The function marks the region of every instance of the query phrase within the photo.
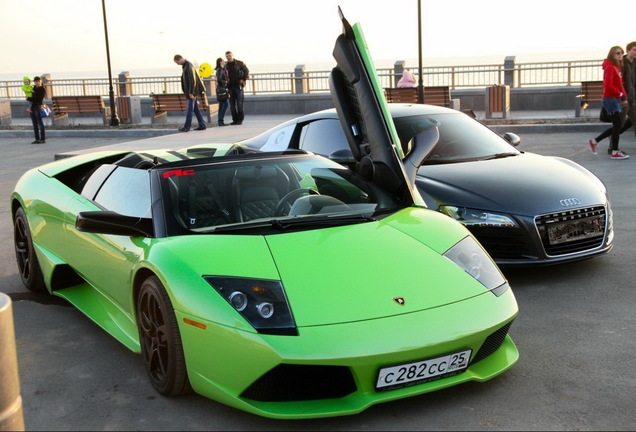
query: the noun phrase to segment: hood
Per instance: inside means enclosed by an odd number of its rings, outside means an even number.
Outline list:
[[[602,182],[585,168],[566,159],[542,156],[530,153],[526,153],[513,157],[494,160],[423,166],[419,169],[416,182],[429,207],[436,209],[441,205],[458,205],[486,210],[530,216],[562,210],[561,200],[574,198],[580,201],[581,206],[605,204],[606,200],[606,189]],[[493,173],[501,173],[494,177]]]
[[[620,68],[620,66],[614,63],[608,59],[607,58],[603,61],[602,65],[602,69],[604,70],[611,66],[612,67],[616,68]]]
[[[402,224],[422,224],[422,214],[414,217],[406,210],[382,221],[335,228],[268,236],[266,240],[281,278],[297,327],[324,325],[374,319],[429,309],[464,300],[487,292],[482,285],[437,251],[430,248],[421,241],[406,234],[400,230]],[[445,240],[452,238],[442,252],[465,234],[459,228],[456,236],[444,233]],[[434,221],[440,217],[439,213],[428,210],[414,210],[429,212],[431,216],[430,227],[441,226]],[[400,306],[395,299],[402,296],[406,304]],[[424,237],[437,237],[433,228]],[[404,254],[405,249],[412,253]]]

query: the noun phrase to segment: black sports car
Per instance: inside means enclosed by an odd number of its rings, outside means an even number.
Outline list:
[[[404,154],[408,154],[414,137],[421,131],[437,125],[440,135],[439,141],[430,152],[417,172],[416,186],[427,205],[463,223],[478,239],[499,265],[528,265],[553,264],[583,259],[606,253],[612,248],[613,235],[611,206],[605,185],[595,175],[573,161],[558,157],[549,157],[517,150],[520,139],[514,134],[499,135],[479,122],[456,110],[428,105],[389,104]],[[343,127],[335,110],[329,109],[303,116],[286,122],[241,143],[260,150],[302,149],[327,156],[342,163],[354,163]]]

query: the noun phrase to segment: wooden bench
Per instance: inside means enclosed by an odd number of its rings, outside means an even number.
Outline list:
[[[582,81],[581,84],[581,93],[576,96],[575,105],[575,116],[580,118],[581,114],[581,110],[588,109],[589,103],[598,102],[602,102],[603,90],[603,81]]]
[[[450,94],[450,88],[447,86],[437,86],[433,87],[423,87],[424,104],[449,107],[451,103]],[[385,96],[388,103],[418,103],[418,88],[385,88]]]
[[[101,113],[105,120],[105,106],[102,97],[97,95],[94,96],[88,95],[82,96],[52,96],[52,101],[54,116],[53,120],[55,124],[68,124],[68,113],[78,113],[82,114],[87,113]]]
[[[162,93],[160,94],[151,94],[153,102],[153,106],[155,113],[152,120],[152,123],[167,123],[167,112],[181,111],[183,112],[187,111],[187,99],[183,93],[171,94],[166,94]],[[208,103],[207,96],[204,94],[197,98],[200,110],[204,111],[209,111],[209,107]],[[210,113],[208,112],[208,116],[207,120],[210,121]]]

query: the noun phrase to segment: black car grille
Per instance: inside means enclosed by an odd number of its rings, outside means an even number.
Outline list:
[[[576,209],[555,213],[540,216],[536,218],[535,223],[545,250],[546,254],[553,256],[579,252],[599,247],[602,245],[605,232],[606,222],[606,211],[604,206],[591,207]],[[557,226],[561,226],[563,231],[568,231],[571,235],[573,239],[551,244],[548,231],[550,226]],[[600,225],[598,233],[590,235],[580,235],[585,226],[590,224]]]
[[[259,378],[241,394],[242,398],[265,402],[283,402],[341,398],[358,390],[349,367],[336,366],[280,364]]]
[[[499,329],[488,336],[482,345],[479,350],[470,363],[471,365],[476,363],[484,359],[492,354],[499,349],[504,341],[512,322],[509,322],[504,326]]]
[[[519,259],[526,259],[530,257],[536,257],[537,253],[525,231],[517,228],[484,227],[470,226],[469,229],[491,256],[494,260]]]

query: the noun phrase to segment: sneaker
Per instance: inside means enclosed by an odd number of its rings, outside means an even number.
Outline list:
[[[592,153],[596,155],[597,153],[596,149],[597,145],[597,141],[594,139],[590,139],[589,141],[589,145],[591,149]]]
[[[617,160],[628,159],[630,156],[619,150],[618,152],[612,154],[610,157],[613,160]]]

